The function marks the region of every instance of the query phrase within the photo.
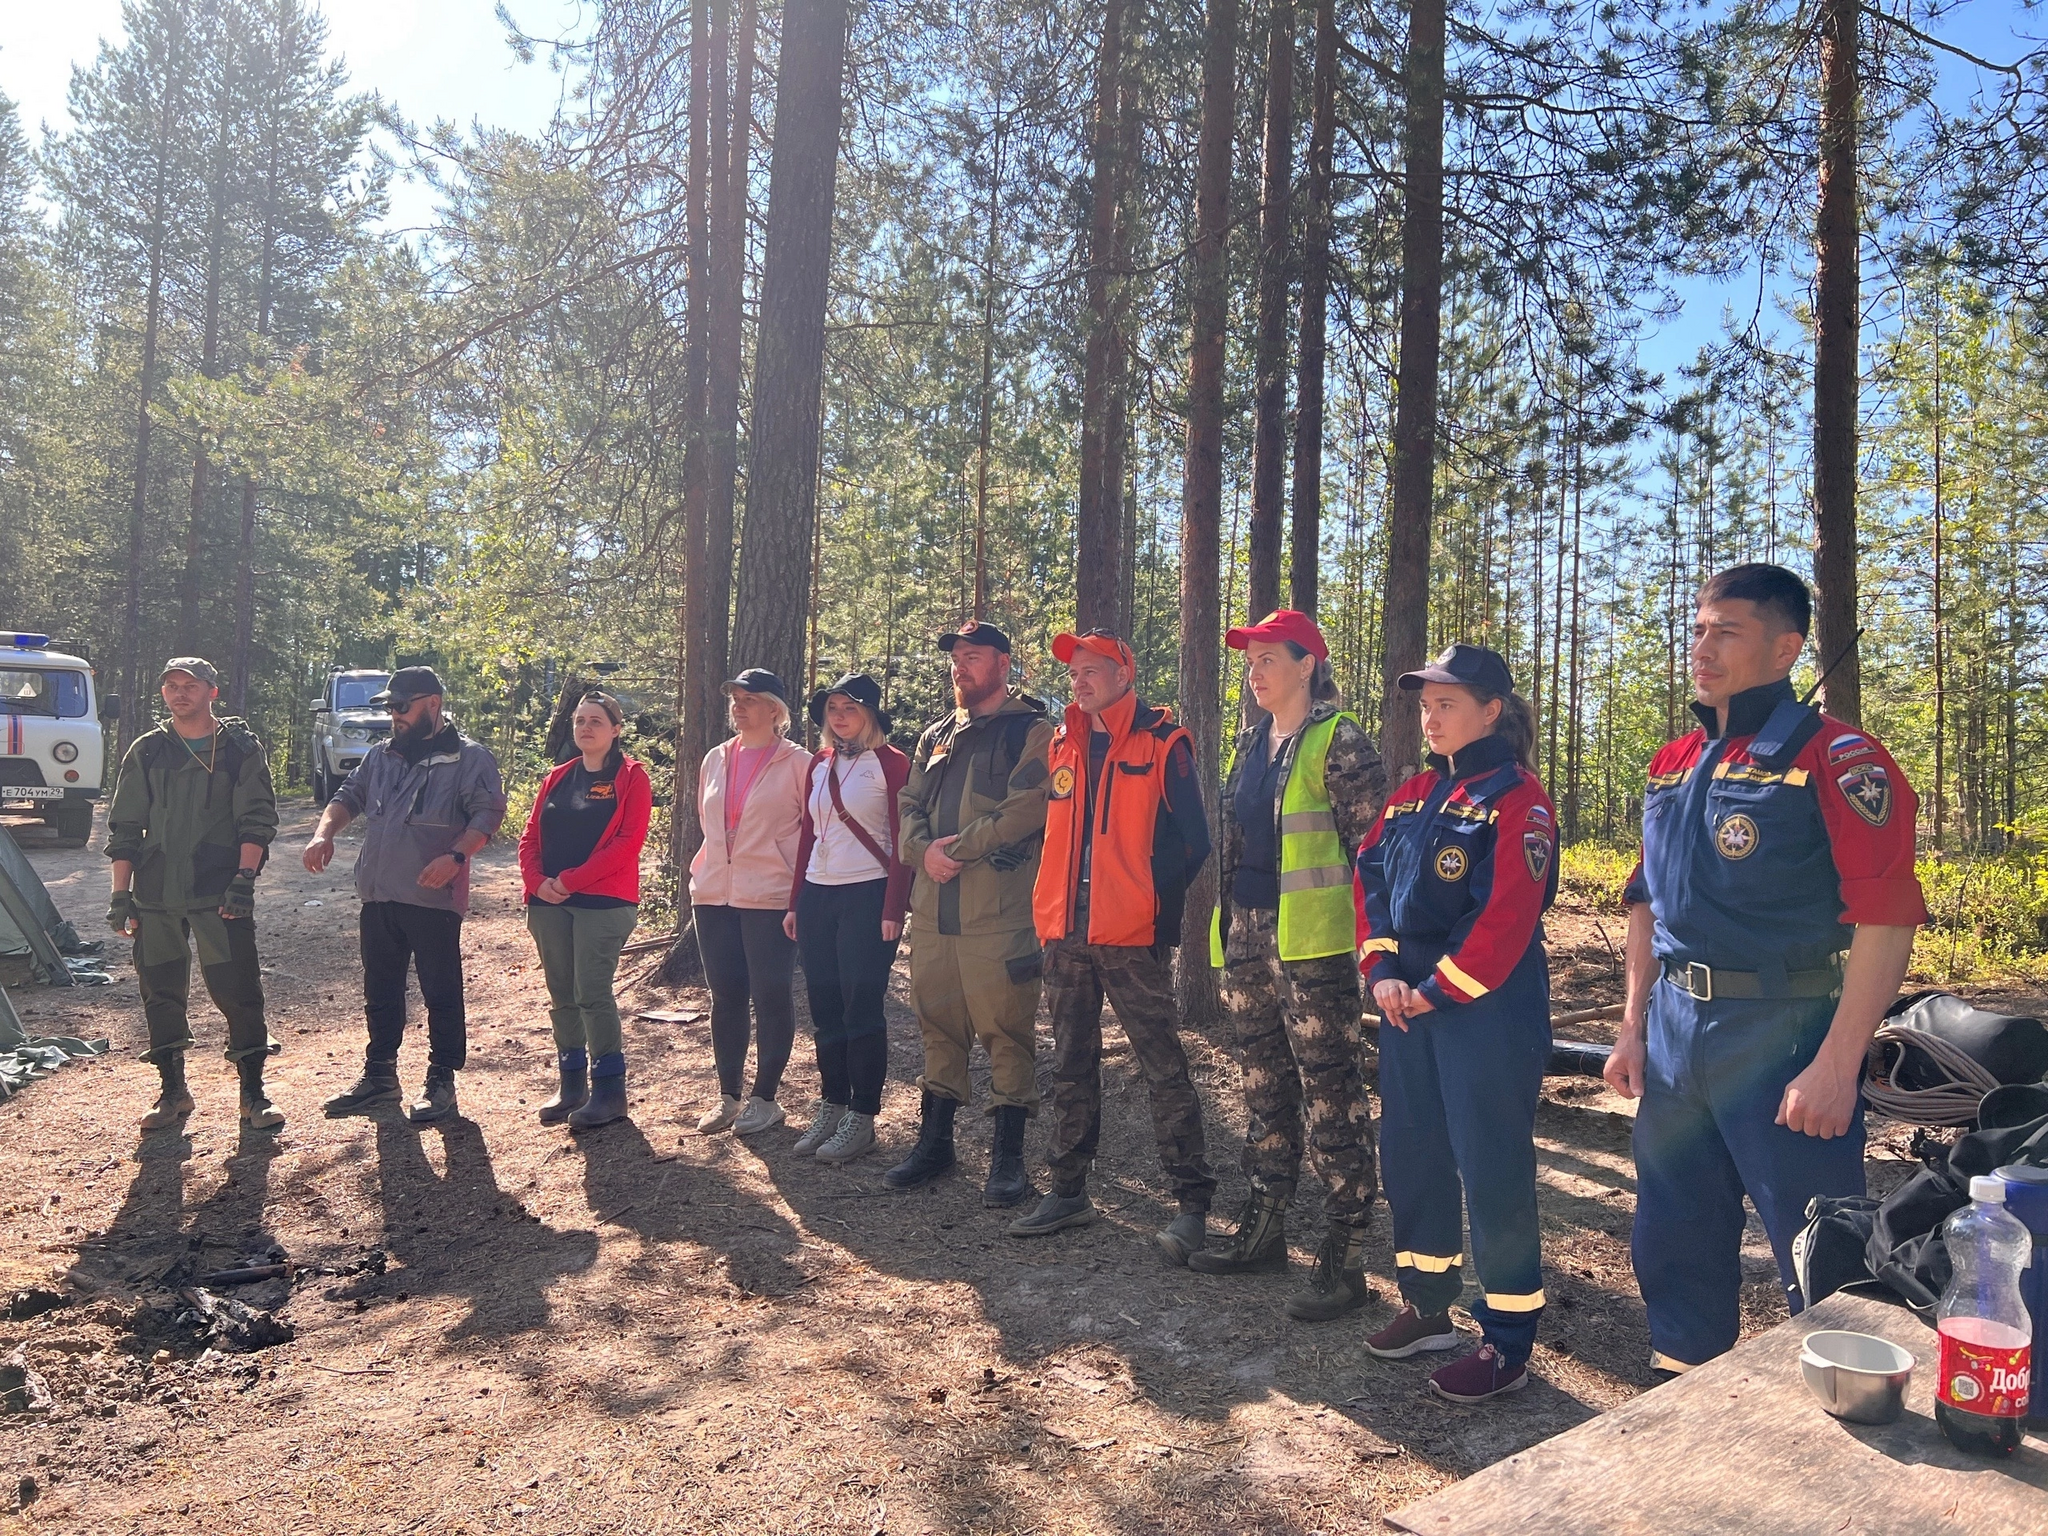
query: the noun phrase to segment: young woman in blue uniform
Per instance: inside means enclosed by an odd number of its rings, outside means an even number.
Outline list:
[[[1435,1372],[1430,1385],[1441,1397],[1472,1404],[1521,1388],[1543,1304],[1533,1132],[1539,1090],[1550,1050],[1549,977],[1539,918],[1556,895],[1555,812],[1533,769],[1536,722],[1497,652],[1455,644],[1428,666],[1401,676],[1401,687],[1419,693],[1429,766],[1394,792],[1357,862],[1361,966],[1385,1021],[1379,1035],[1382,1174],[1393,1221],[1397,1277],[1406,1304],[1391,1323],[1367,1341],[1373,1354],[1390,1359],[1457,1347],[1449,1306],[1462,1294],[1464,1209],[1469,1206],[1474,1259],[1484,1295],[1470,1308],[1484,1335],[1479,1349]]]

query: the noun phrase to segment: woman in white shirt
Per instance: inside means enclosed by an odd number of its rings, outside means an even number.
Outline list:
[[[891,724],[874,679],[849,673],[811,698],[810,719],[823,728],[824,745],[811,761],[794,881],[784,927],[801,952],[815,1034],[822,1094],[796,1150],[836,1164],[871,1150],[888,1056],[883,1004],[907,905],[911,871],[900,861],[897,796],[908,776],[909,760],[886,741]]]

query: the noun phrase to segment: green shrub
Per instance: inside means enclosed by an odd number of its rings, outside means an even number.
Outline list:
[[[1637,862],[1639,850],[1631,845],[1618,846],[1586,841],[1568,845],[1563,849],[1559,874],[1560,895],[1599,908],[1617,910],[1621,907],[1625,886]]]
[[[1916,945],[1915,970],[1947,980],[1984,970],[2036,970],[2048,961],[2048,848],[2024,843],[2004,853],[1971,855],[1936,852],[1919,859],[1916,866],[1931,919]]]

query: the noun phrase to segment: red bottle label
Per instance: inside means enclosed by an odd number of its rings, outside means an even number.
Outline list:
[[[1965,1412],[1993,1417],[2018,1418],[2028,1411],[2030,1375],[2030,1348],[2025,1342],[2013,1347],[1969,1342],[1955,1336],[1945,1325],[1940,1332],[1938,1400]]]

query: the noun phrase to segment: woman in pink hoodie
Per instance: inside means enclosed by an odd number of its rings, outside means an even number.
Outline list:
[[[797,947],[784,931],[783,919],[795,873],[803,818],[807,754],[787,736],[790,714],[782,680],[766,669],[748,668],[724,685],[734,736],[708,753],[701,766],[697,799],[703,841],[691,865],[690,891],[700,955],[712,997],[711,1033],[721,1101],[697,1121],[698,1132],[711,1135],[730,1128],[743,1135],[768,1129],[786,1118],[776,1099],[794,1037],[793,973]],[[742,1102],[740,1094],[750,1031],[750,1003],[756,1056],[753,1092]]]

